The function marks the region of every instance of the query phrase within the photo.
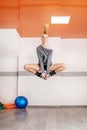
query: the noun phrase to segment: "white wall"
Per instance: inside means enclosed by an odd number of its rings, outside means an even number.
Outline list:
[[[27,63],[37,63],[37,58],[35,48],[41,43],[40,38],[22,38],[21,41],[21,51],[19,57],[19,71],[23,71],[22,76],[21,74],[18,78],[18,93],[19,95],[23,95],[27,97],[30,105],[87,105],[87,81],[87,77],[83,76],[75,76],[75,72],[83,72],[83,75],[87,70],[87,62],[86,58],[87,52],[87,39],[63,39],[55,37],[54,38],[50,37],[52,38],[49,38],[49,43],[55,50],[53,54],[53,63],[59,62],[63,62],[67,65],[67,69],[63,72],[65,73],[67,72],[71,73],[74,72],[74,76],[63,76],[63,74],[59,76],[54,76],[45,81],[45,80],[39,78],[35,76],[27,76],[28,74],[28,72],[26,72],[24,73],[23,65]]]
[[[87,63],[86,57],[87,53],[87,39],[62,39],[58,37],[53,37],[49,38],[49,43],[54,49],[55,50],[53,54],[53,63],[59,62],[63,62],[67,65],[67,69],[64,72],[52,77],[47,80],[46,81],[35,76],[31,75],[23,69],[24,64],[29,63],[37,63],[38,61],[36,53],[36,48],[41,42],[40,38],[20,38],[19,34],[17,33],[15,29],[0,29],[0,102],[13,102],[14,100],[17,95],[23,95],[27,97],[29,101],[29,105],[87,105],[87,73],[86,73],[86,77],[84,72],[86,72],[87,72]],[[19,75],[17,78],[17,71],[19,71]],[[83,76],[81,76],[81,71],[83,74]],[[79,72],[77,76],[76,72]]]
[[[14,102],[14,100],[17,95],[17,75],[16,77],[17,73],[17,64],[18,60],[17,62],[18,59],[17,59],[19,51],[20,43],[20,37],[16,30],[14,29],[0,29],[0,102],[8,103],[10,102]],[[12,76],[9,75],[11,74]]]
[[[70,68],[70,72],[72,68],[72,71],[82,71],[80,70],[85,71],[87,71],[87,62],[86,58],[87,52],[87,39],[63,39],[61,40],[62,44],[62,52],[63,62],[67,63],[68,67],[68,68],[67,72]]]

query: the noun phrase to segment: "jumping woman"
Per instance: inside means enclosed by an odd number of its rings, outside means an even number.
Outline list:
[[[53,51],[49,46],[47,43],[48,35],[48,30],[49,24],[45,24],[44,26],[44,30],[42,35],[41,38],[42,44],[37,47],[36,50],[38,58],[38,64],[26,64],[24,65],[24,69],[29,72],[30,72],[35,75],[46,80],[48,78],[54,75],[59,72],[63,71],[65,69],[65,65],[64,63],[60,63],[52,64],[52,57]]]

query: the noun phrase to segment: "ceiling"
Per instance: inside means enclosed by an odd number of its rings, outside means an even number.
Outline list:
[[[45,23],[50,23],[48,34],[52,37],[60,36],[62,38],[87,38],[87,0],[32,0],[0,0],[0,28],[9,28],[11,29],[16,28],[19,33],[21,37],[40,37],[43,31],[43,27]],[[70,16],[70,23],[68,24],[51,24],[51,16],[61,16]]]

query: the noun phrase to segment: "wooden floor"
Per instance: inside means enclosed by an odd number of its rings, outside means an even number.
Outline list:
[[[0,130],[87,130],[87,107],[42,107],[30,107],[26,109],[16,109],[12,110],[0,111]]]

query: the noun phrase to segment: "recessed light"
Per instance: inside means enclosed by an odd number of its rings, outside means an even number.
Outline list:
[[[69,24],[70,18],[70,16],[51,16],[51,24]]]

